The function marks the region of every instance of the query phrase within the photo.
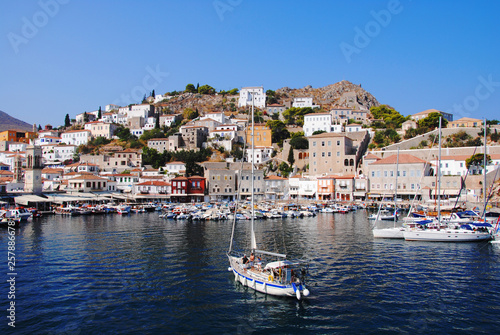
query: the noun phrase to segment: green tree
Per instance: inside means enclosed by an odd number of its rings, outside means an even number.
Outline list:
[[[276,97],[276,92],[273,90],[267,90],[266,93],[266,105],[278,103],[278,101]]]
[[[294,156],[293,147],[290,147],[290,148],[287,160],[290,164],[292,167],[295,161]]]
[[[497,131],[497,129],[495,129],[494,134],[493,132],[490,136],[491,141],[498,142],[498,141],[500,137],[500,136]]]
[[[371,107],[370,112],[375,119],[381,119],[385,122],[383,124],[379,123],[372,123],[375,127],[384,128],[401,128],[403,122],[409,119],[401,115],[400,113],[386,105],[381,105],[379,106],[375,106]]]
[[[160,114],[158,113],[156,113],[155,124],[155,129],[160,129]]]
[[[120,127],[116,129],[114,135],[118,136],[120,140],[124,141],[128,141],[134,138],[135,138],[135,136],[131,134],[130,129],[126,127],[122,126],[120,126]]]
[[[321,133],[326,133],[326,131],[324,130],[317,130],[313,132],[312,135],[323,134]]]
[[[472,155],[470,158],[466,159],[466,166],[468,170],[472,165],[484,167],[484,153],[477,153],[479,154]],[[492,160],[491,159],[490,155],[487,154],[486,157],[486,164],[490,164]]]
[[[283,143],[283,140],[289,138],[290,134],[288,130],[287,131],[286,126],[282,121],[276,120],[271,120],[267,122],[267,126],[271,129],[272,135],[272,142],[277,144],[281,147]]]
[[[71,126],[71,122],[70,119],[69,114],[66,114],[65,119],[65,127],[69,127]]]
[[[161,129],[155,128],[150,130],[144,131],[144,133],[140,136],[140,140],[141,140],[145,142],[153,138],[166,138],[165,134],[164,133]]]
[[[102,119],[102,115],[101,106],[99,106],[98,113],[98,118],[99,120]]]
[[[198,117],[199,115],[200,114],[196,111],[190,108],[186,108],[183,113],[183,118],[185,119],[192,120]]]
[[[144,147],[142,151],[142,159],[143,165],[149,165],[154,166],[152,167],[156,169],[158,168],[165,165],[165,163],[164,159],[161,154],[159,154],[157,150],[153,148],[145,147]]]
[[[309,147],[309,141],[303,136],[292,136],[291,140],[290,141],[290,146],[295,149],[308,149]]]
[[[279,170],[281,175],[286,178],[290,173],[292,170],[292,169],[286,162],[282,162],[278,167],[278,171]]]
[[[208,85],[204,85],[200,87],[199,86],[198,93],[203,94],[215,94],[216,92],[214,88]]]
[[[285,120],[285,123],[291,125],[296,124],[294,125],[303,126],[304,122],[304,115],[314,113],[313,109],[309,107],[300,108],[294,107],[293,107],[284,111],[282,114]]]
[[[194,85],[192,84],[187,84],[185,90],[185,92],[190,93],[196,93],[198,92]]]
[[[498,125],[500,122],[500,121],[495,119],[493,120],[486,120],[486,124],[489,125]]]
[[[425,118],[418,121],[418,127],[424,129],[423,133],[433,130],[439,127],[439,120],[441,117],[441,124],[442,128],[446,128],[446,126],[448,123],[447,119],[442,118],[442,114],[438,112],[432,112]]]
[[[39,124],[38,129],[38,131],[41,131],[42,129],[41,124]]]

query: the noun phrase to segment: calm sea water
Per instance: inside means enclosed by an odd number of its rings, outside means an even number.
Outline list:
[[[0,274],[5,278],[1,298],[1,334],[115,334],[119,333],[164,334],[180,333],[185,334],[292,334],[429,333],[452,334],[497,333],[500,328],[500,249],[485,243],[422,243],[373,239],[366,213],[362,211],[348,214],[321,214],[315,218],[260,221],[255,225],[260,248],[271,249],[311,261],[309,284],[311,297],[300,302],[292,298],[278,298],[256,293],[235,283],[226,258],[231,229],[231,222],[177,222],[158,218],[157,213],[78,217],[72,218],[52,216],[22,225],[16,233],[16,327],[14,331],[7,324],[7,230],[0,230],[0,254],[5,264]],[[239,222],[236,234],[236,248],[245,248],[249,222]]]

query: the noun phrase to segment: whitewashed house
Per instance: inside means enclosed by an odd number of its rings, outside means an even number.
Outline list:
[[[165,171],[169,174],[184,174],[186,170],[186,168],[185,163],[179,161],[175,161],[173,162],[167,163],[164,168]]]
[[[273,147],[267,147],[261,146],[263,147],[255,147],[254,153],[254,157],[252,157],[252,149],[247,147],[246,152],[247,162],[252,163],[259,164],[264,163],[272,158],[271,157],[271,156],[273,152]]]
[[[89,130],[71,130],[65,132],[61,134],[61,142],[67,144],[80,146],[78,145],[85,145],[90,141],[91,137],[91,131]]]
[[[8,144],[8,150],[12,152],[23,152],[25,151],[28,144],[27,143],[19,142],[13,142]]]
[[[343,126],[340,124],[332,124],[333,120],[331,113],[314,113],[312,114],[306,114],[304,117],[304,125],[303,127],[304,131],[304,135],[307,137],[312,135],[316,131],[323,131],[329,133],[333,132],[338,133],[343,131]]]
[[[298,97],[293,99],[292,107],[301,108],[309,107],[312,108],[318,108],[321,106],[313,104],[313,98],[311,97]]]
[[[260,108],[264,108],[266,100],[266,95],[262,86],[260,87],[245,87],[240,90],[240,94],[239,98],[238,107],[252,106],[252,95],[253,97],[253,106]]]

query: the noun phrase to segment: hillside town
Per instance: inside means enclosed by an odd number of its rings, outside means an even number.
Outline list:
[[[418,111],[406,118],[389,106],[380,104],[366,92],[351,87],[335,97],[315,94],[306,88],[295,92],[287,88],[275,91],[256,86],[217,92],[207,84],[199,87],[189,84],[185,91],[156,95],[154,91],[139,104],[120,106],[110,104],[93,111],[76,114],[73,119],[66,115],[65,126],[33,125],[32,131],[11,130],[0,132],[0,196],[5,204],[17,204],[48,210],[48,205],[99,200],[119,201],[192,203],[197,202],[227,202],[251,197],[250,171],[253,164],[256,169],[254,176],[254,196],[256,201],[326,201],[367,203],[397,198],[404,202],[415,199],[423,203],[439,198],[463,202],[478,203],[483,200],[484,179],[490,188],[498,179],[497,168],[500,162],[500,147],[498,143],[498,120],[487,121],[487,167],[482,162],[484,151],[484,121],[466,116],[454,121],[454,115],[433,109]],[[438,118],[442,119],[443,155],[438,163]],[[441,163],[442,185],[439,196],[436,185],[436,165]],[[251,107],[255,109],[252,151]],[[216,98],[217,102],[207,107],[206,101]]]

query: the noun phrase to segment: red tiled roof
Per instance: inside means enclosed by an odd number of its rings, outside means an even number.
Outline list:
[[[406,154],[399,154],[399,161],[397,161],[397,155],[392,155],[388,157],[384,158],[372,163],[371,165],[392,164],[397,164],[395,163],[403,164],[422,163],[426,163],[426,161],[412,155]]]

